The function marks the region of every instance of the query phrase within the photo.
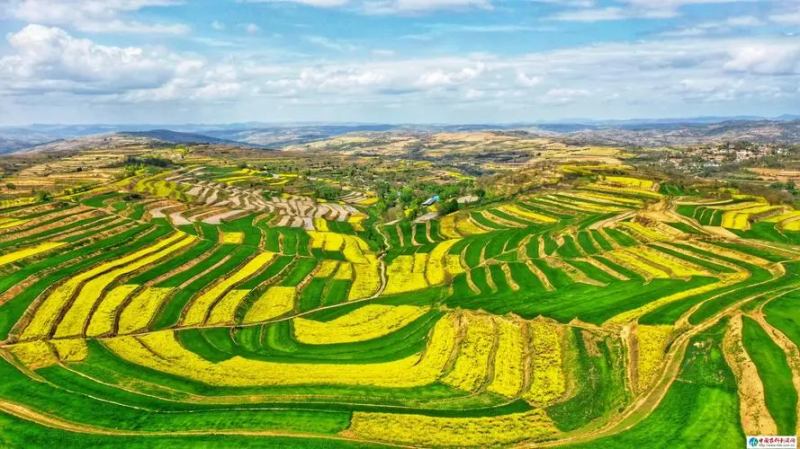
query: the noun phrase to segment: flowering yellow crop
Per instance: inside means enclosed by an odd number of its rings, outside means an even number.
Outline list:
[[[499,317],[495,319],[499,336],[497,349],[494,358],[494,378],[487,390],[511,398],[517,397],[521,393],[525,380],[525,364],[527,345],[523,325],[519,322]]]
[[[24,220],[9,218],[0,218],[0,229],[6,229],[22,225],[28,222],[28,220]]]
[[[438,446],[457,447],[489,447],[508,445],[526,440],[533,440],[557,434],[558,430],[543,410],[535,409],[529,412],[489,417],[467,418],[456,418],[406,414],[354,412],[351,422],[350,431],[359,437],[371,440],[380,440],[406,444],[418,447],[434,447]]]
[[[371,197],[365,199],[358,203],[359,205],[366,206],[371,206],[375,204],[379,201],[377,197]]]
[[[800,231],[800,220],[796,221],[792,221],[781,225],[782,229],[788,231]]]
[[[606,202],[612,202],[636,206],[641,206],[642,202],[641,200],[599,193],[581,191],[576,193],[563,193],[566,195],[573,197],[592,200],[600,200]]]
[[[244,318],[244,324],[250,324],[269,320],[278,317],[294,310],[295,299],[297,295],[297,291],[296,287],[280,287],[276,286],[268,289],[253,305]]]
[[[672,334],[672,326],[649,326],[639,325],[636,332],[638,340],[638,390],[643,391],[649,387],[658,373],[665,354],[666,348]]]
[[[792,210],[783,214],[768,218],[763,222],[774,223],[778,223],[793,219],[797,219],[800,218],[800,211],[796,210]]]
[[[314,228],[319,232],[329,232],[330,230],[328,224],[326,220],[321,218],[316,218],[312,221],[314,221]]]
[[[205,322],[214,303],[233,286],[243,281],[253,275],[266,266],[275,259],[275,254],[270,252],[265,252],[258,255],[245,264],[240,270],[216,285],[191,302],[183,320],[182,324],[186,326],[198,325]]]
[[[624,194],[640,196],[645,196],[654,199],[659,199],[664,198],[662,194],[648,190],[633,188],[614,187],[610,185],[596,184],[588,184],[587,188],[597,192],[601,192],[611,194]]]
[[[206,323],[212,325],[233,324],[235,320],[235,313],[241,303],[247,296],[250,292],[250,290],[231,290],[216,304],[212,310]]]
[[[22,198],[11,200],[6,200],[0,201],[0,209],[23,205],[31,204],[37,201],[35,197],[29,197],[27,198]]]
[[[49,251],[64,245],[64,242],[45,242],[33,247],[27,248],[0,256],[0,267],[17,261]]]
[[[27,367],[34,370],[53,366],[58,364],[58,359],[51,349],[47,342],[40,340],[21,343],[9,347],[10,352],[21,363]]]
[[[562,397],[566,392],[566,382],[562,366],[562,351],[561,336],[558,325],[553,320],[537,319],[529,323],[531,338],[530,345],[532,357],[532,369],[530,389],[522,396],[527,400],[540,406],[550,405]]]
[[[335,233],[312,231],[308,231],[308,232],[312,239],[312,248],[320,248],[329,251],[340,251],[344,248],[345,240],[344,235]]]
[[[446,269],[448,274],[452,276],[466,272],[461,262],[461,255],[446,255]]]
[[[355,278],[348,295],[348,301],[352,301],[369,298],[379,290],[381,285],[380,268],[380,264],[376,261],[368,264],[357,264],[353,265]]]
[[[462,214],[457,216],[456,221],[456,228],[458,232],[462,235],[467,236],[478,235],[487,233],[488,231],[482,228],[475,223],[472,218],[467,215]]]
[[[115,321],[118,310],[131,294],[141,286],[135,285],[123,285],[113,289],[103,298],[92,316],[91,320],[86,332],[86,336],[95,337],[112,333],[114,330]]]
[[[530,211],[526,210],[522,208],[512,204],[508,204],[500,207],[499,209],[504,212],[510,215],[515,216],[519,218],[537,221],[537,222],[550,223],[554,223],[558,222],[558,219],[548,216]]]
[[[119,334],[127,334],[146,329],[149,324],[162,305],[174,290],[173,288],[160,288],[150,287],[135,296],[120,314],[119,323]]]
[[[242,244],[244,241],[244,233],[238,232],[226,232],[222,234],[222,243],[227,244]]]
[[[458,357],[452,371],[442,379],[444,383],[459,389],[470,392],[477,391],[486,381],[489,373],[490,359],[494,345],[496,331],[494,321],[491,316],[465,313],[462,319],[467,323],[467,337],[461,342]]]
[[[697,288],[684,291],[668,296],[660,298],[634,310],[624,312],[608,320],[605,324],[623,325],[645,315],[650,312],[670,303],[675,302],[688,297],[697,295],[722,288],[728,285],[735,284],[746,280],[750,274],[742,272],[728,275],[723,275],[723,281],[705,285]]]
[[[74,337],[82,335],[85,327],[92,311],[109,286],[118,278],[164,258],[193,242],[197,238],[180,233],[171,238],[179,241],[159,251],[138,259],[101,275],[89,281],[83,286],[55,332],[55,337],[60,338]],[[158,245],[163,245],[168,239]]]
[[[656,228],[647,227],[635,222],[623,222],[618,224],[620,226],[629,229],[638,237],[644,240],[657,241],[669,240],[671,236],[660,232]]]
[[[319,268],[315,274],[315,277],[320,278],[327,278],[332,276],[336,271],[338,267],[339,263],[338,261],[330,260],[323,260]]]
[[[437,245],[431,252],[428,258],[426,269],[426,278],[431,285],[439,285],[445,283],[447,280],[447,255],[454,245],[461,240],[448,240]]]
[[[322,364],[267,362],[238,357],[218,363],[210,362],[184,348],[176,339],[173,331],[164,331],[138,336],[125,336],[101,340],[111,351],[127,361],[152,369],[201,382],[209,385],[238,387],[312,385],[361,385],[389,388],[409,388],[430,385],[440,377],[451,356],[456,340],[456,331],[453,321],[443,317],[435,327],[428,346],[425,352],[395,361],[371,364]]]
[[[712,208],[716,210],[729,211],[736,211],[750,208],[763,206],[762,202],[754,201],[750,201],[748,202],[743,202],[713,206]]]
[[[604,181],[614,184],[619,184],[624,186],[633,187],[644,189],[652,189],[654,185],[654,182],[650,180],[635,178],[627,177],[623,177],[607,176]]]
[[[65,306],[85,281],[120,266],[139,260],[173,242],[176,238],[183,237],[184,233],[177,233],[171,237],[151,247],[144,249],[125,257],[101,265],[75,276],[54,290],[41,304],[20,336],[20,340],[24,341],[47,336],[61,313],[61,309]],[[89,301],[99,299],[96,297],[88,297]]]
[[[748,226],[750,218],[755,215],[758,215],[773,211],[779,210],[781,208],[767,205],[760,205],[758,206],[745,208],[743,209],[731,210],[723,213],[722,222],[722,227],[731,229],[746,230]]]
[[[567,200],[560,198],[553,198],[547,197],[549,203],[557,207],[565,207],[578,210],[600,213],[610,213],[623,212],[623,208],[611,205],[600,205],[577,200]]]
[[[328,232],[307,231],[312,239],[312,248],[319,248],[328,251],[341,251],[347,261],[360,264],[369,262],[369,256],[372,256],[369,250],[368,244],[359,237]]]
[[[439,233],[444,237],[450,239],[459,239],[463,236],[456,230],[455,214],[451,214],[444,217],[440,222],[440,226]]]
[[[70,339],[68,340],[54,340],[51,342],[55,349],[59,359],[62,361],[69,363],[79,363],[85,361],[88,356],[88,347],[84,339]]]
[[[679,277],[686,277],[706,275],[709,274],[701,268],[689,262],[670,255],[666,254],[645,246],[640,246],[627,249],[628,251],[643,259],[653,262],[671,271],[674,276]]]
[[[348,280],[346,281],[352,280],[353,276],[353,265],[349,263],[341,263],[332,280]]]
[[[647,263],[643,260],[624,250],[617,250],[605,254],[605,256],[610,258],[615,262],[624,266],[640,274],[650,277],[662,279],[666,279],[671,278],[667,272]]]
[[[423,307],[407,306],[368,305],[337,319],[327,322],[322,322],[299,318],[294,319],[294,334],[298,342],[306,344],[322,345],[365,341],[375,339],[389,334],[408,325],[426,313],[429,309]]]
[[[387,275],[388,279],[384,294],[388,295],[402,293],[424,289],[428,287],[424,272],[424,264],[418,270],[414,270],[415,262],[415,256],[399,256],[388,265],[387,270]]]

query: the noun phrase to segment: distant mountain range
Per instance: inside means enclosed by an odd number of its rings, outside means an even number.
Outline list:
[[[757,117],[704,117],[680,119],[655,119],[608,121],[581,119],[548,123],[472,124],[457,125],[443,124],[427,124],[301,123],[270,124],[257,122],[216,125],[194,124],[168,126],[162,125],[54,125],[38,124],[22,127],[0,127],[0,154],[72,150],[89,147],[118,145],[121,141],[132,142],[154,141],[177,144],[199,143],[257,148],[280,148],[284,146],[321,140],[349,133],[430,133],[484,131],[523,131],[535,136],[560,139],[583,144],[658,146],[665,145],[687,145],[705,142],[747,140],[759,142],[800,142],[800,116],[785,115],[769,119]]]

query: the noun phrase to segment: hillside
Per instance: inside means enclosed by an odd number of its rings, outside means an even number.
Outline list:
[[[688,427],[723,446],[744,445],[744,434],[792,433],[797,426],[800,264],[800,212],[790,204],[743,192],[718,180],[676,179],[627,165],[619,149],[573,147],[515,132],[433,134],[423,141],[431,160],[406,160],[389,151],[395,145],[402,154],[408,143],[340,137],[335,144],[363,146],[349,151],[323,151],[331,142],[284,153],[206,145],[156,148],[141,143],[176,136],[159,132],[145,136],[127,133],[103,137],[81,152],[32,153],[10,159],[0,187],[0,391],[0,421],[14,439],[48,438],[105,446],[114,444],[280,446],[356,444],[425,447],[476,447],[560,444],[570,447],[684,446]],[[499,173],[490,177],[475,177],[452,161]],[[371,143],[386,150],[382,156],[362,147]],[[519,155],[547,159],[530,164]]]

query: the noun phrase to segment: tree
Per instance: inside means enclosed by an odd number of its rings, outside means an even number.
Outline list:
[[[37,202],[44,202],[48,201],[52,199],[52,195],[48,192],[44,191],[36,191],[35,196]]]
[[[451,201],[446,201],[442,203],[439,207],[439,213],[443,216],[453,213],[459,210],[459,203],[455,200],[449,200]]]

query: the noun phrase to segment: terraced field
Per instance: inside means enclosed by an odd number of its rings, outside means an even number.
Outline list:
[[[580,188],[551,188],[509,200],[482,203],[439,218],[377,223],[369,193],[353,191],[340,202],[317,202],[302,196],[269,197],[257,188],[234,185],[259,173],[222,171],[214,167],[188,166],[174,171],[140,175],[67,198],[0,205],[0,441],[9,446],[41,446],[56,441],[93,447],[258,446],[494,446],[517,445],[621,447],[744,446],[745,435],[796,434],[798,426],[800,375],[800,251],[800,213],[743,195],[725,201],[669,196],[675,192],[643,177],[600,176]]]

